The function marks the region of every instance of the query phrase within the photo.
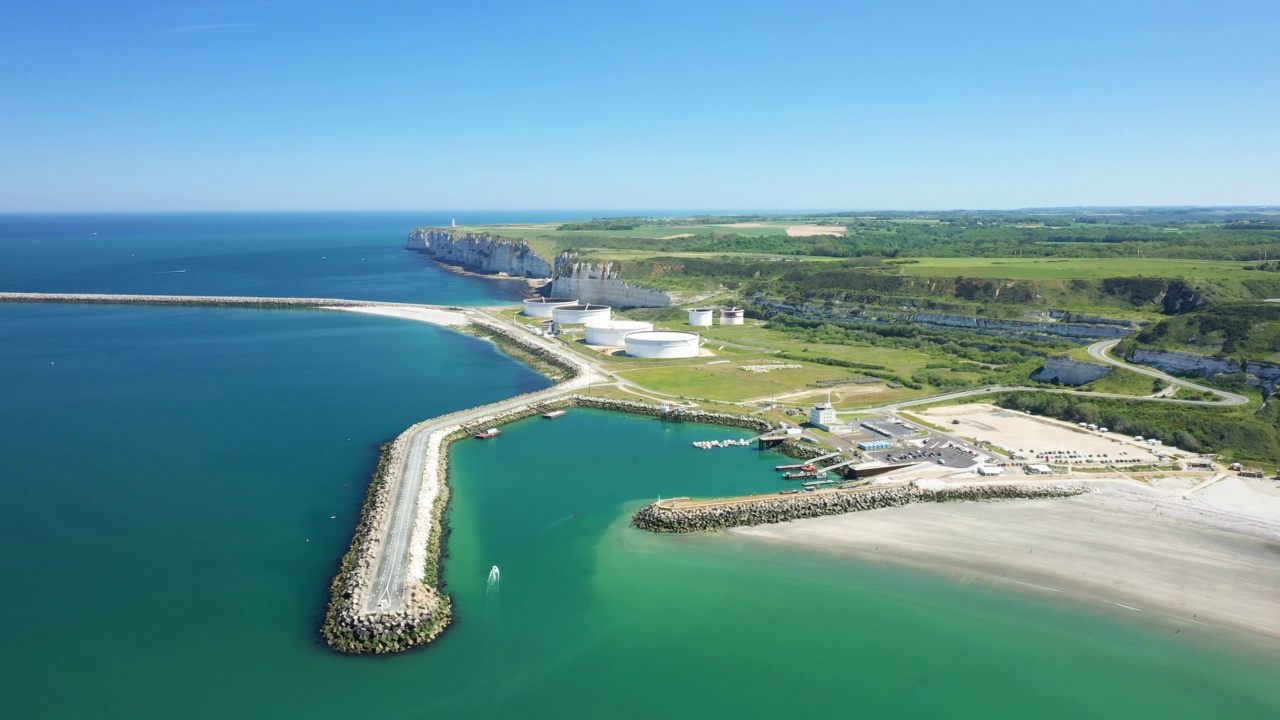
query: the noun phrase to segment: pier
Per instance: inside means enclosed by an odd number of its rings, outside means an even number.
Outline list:
[[[807,488],[805,493],[788,492],[711,500],[694,500],[679,498],[658,501],[642,508],[633,517],[633,524],[641,529],[663,533],[684,533],[777,522],[906,505],[921,502],[970,501],[1067,497],[1087,492],[1087,487],[1078,483],[1033,482],[1013,483],[991,483],[935,486],[912,482],[902,482],[870,487],[848,488]]]

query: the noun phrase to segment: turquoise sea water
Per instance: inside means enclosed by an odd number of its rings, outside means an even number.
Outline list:
[[[445,571],[457,623],[432,648],[392,657],[344,657],[327,651],[316,636],[330,578],[349,540],[378,444],[424,417],[546,386],[546,381],[478,341],[417,323],[340,313],[133,307],[0,305],[0,541],[5,549],[0,607],[0,708],[5,717],[666,717],[1280,718],[1279,659],[1030,597],[724,535],[655,536],[628,528],[628,513],[658,495],[726,493],[776,487],[775,458],[744,448],[698,451],[688,443],[736,432],[577,409],[556,421],[524,420],[493,441],[461,441],[453,453],[452,531]],[[384,260],[405,293],[427,302],[492,302],[492,284],[439,272],[398,248]],[[325,279],[283,272],[280,285],[324,287]],[[346,281],[372,298],[380,291],[376,275]],[[228,270],[228,288],[267,281],[248,278]],[[496,588],[486,581],[492,565],[502,568]]]

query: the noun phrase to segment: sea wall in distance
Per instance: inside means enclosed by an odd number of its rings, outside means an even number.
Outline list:
[[[252,297],[220,296],[111,294],[96,294],[0,292],[0,302],[65,303],[92,304],[172,305],[270,308],[275,309],[337,307],[396,307],[408,305],[404,303],[322,298]],[[414,307],[429,307],[420,305]]]
[[[1086,492],[1088,488],[1079,484],[1055,483],[1010,483],[936,486],[912,483],[902,485],[845,489],[834,489],[791,495],[770,495],[714,501],[664,500],[641,508],[633,517],[634,526],[653,532],[680,533],[722,529],[731,527],[782,522],[799,519],[900,506],[922,502],[972,501],[1026,498],[1068,497]]]

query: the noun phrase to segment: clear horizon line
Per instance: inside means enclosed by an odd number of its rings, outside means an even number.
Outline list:
[[[1036,210],[1163,210],[1175,209],[1228,210],[1255,209],[1280,211],[1280,204],[1201,205],[1187,204],[1160,205],[1144,204],[1123,205],[1042,205],[1015,207],[880,208],[771,208],[767,209],[753,208],[548,208],[446,208],[422,209],[412,208],[378,209],[345,208],[337,209],[142,209],[0,210],[0,215],[141,214],[262,214],[388,213],[513,213],[518,212],[541,213],[634,213],[640,216],[644,213],[686,213],[690,215],[773,214],[801,213],[818,214],[852,213],[856,212],[877,213],[1018,212]]]

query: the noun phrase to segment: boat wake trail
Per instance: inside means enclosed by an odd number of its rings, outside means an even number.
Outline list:
[[[500,610],[500,572],[498,566],[494,565],[490,571],[487,579],[486,586],[485,612],[486,618],[492,619],[496,619]]]
[[[578,513],[572,513],[572,514],[552,522],[538,530],[537,535],[539,536],[548,530],[572,519],[578,516]]]

